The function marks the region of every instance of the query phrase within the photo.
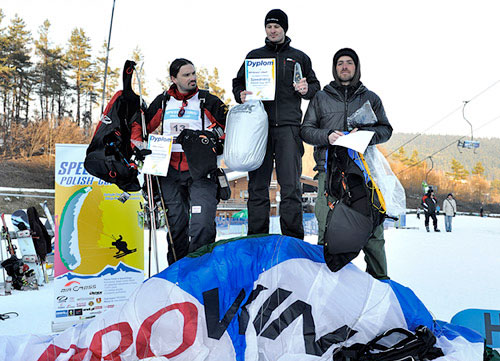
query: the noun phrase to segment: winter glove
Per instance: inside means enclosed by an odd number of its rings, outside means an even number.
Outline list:
[[[202,131],[198,130],[184,129],[177,138],[176,142],[182,145],[188,164],[191,176],[194,180],[199,179],[206,178],[208,174],[213,173],[217,167],[217,138],[215,134],[208,130]]]
[[[149,149],[140,149],[137,147],[134,148],[134,153],[138,161],[144,161],[146,156],[152,153],[153,152]]]

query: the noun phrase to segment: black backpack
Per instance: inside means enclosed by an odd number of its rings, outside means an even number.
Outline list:
[[[432,360],[444,355],[441,349],[434,346],[436,342],[436,338],[430,330],[424,326],[418,326],[414,333],[402,328],[397,328],[391,329],[379,335],[366,344],[357,343],[349,347],[334,351],[333,357],[333,361],[417,361]],[[392,335],[400,335],[397,342],[391,341]]]
[[[137,165],[130,159],[134,153],[130,142],[132,122],[140,116],[140,97],[132,89],[131,82],[136,63],[127,59],[123,71],[123,90],[116,93],[108,104],[97,127],[92,140],[87,150],[84,165],[87,172],[107,182],[115,184],[123,190],[127,192],[140,190]]]
[[[368,167],[361,154],[352,150],[339,146],[329,146],[327,154],[327,178],[325,187],[327,194],[332,195],[336,200],[334,204],[329,204],[330,210],[328,214],[325,235],[324,255],[327,266],[334,272],[338,271],[355,258],[366,244],[376,227],[383,223],[385,216],[385,204],[382,196],[370,174]]]

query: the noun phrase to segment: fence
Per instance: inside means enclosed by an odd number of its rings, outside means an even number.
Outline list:
[[[240,235],[242,236],[246,235],[248,228],[248,220],[246,219],[236,218],[216,217],[217,233],[218,237],[232,235],[236,236]],[[304,235],[318,235],[318,225],[314,213],[303,213],[303,219]],[[281,233],[280,229],[279,216],[272,216],[270,219],[269,233],[275,234],[279,234]]]

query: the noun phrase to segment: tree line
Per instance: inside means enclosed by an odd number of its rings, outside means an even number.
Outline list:
[[[51,152],[53,139],[69,143],[90,141],[92,122],[100,116],[106,60],[107,44],[105,40],[97,56],[92,55],[91,40],[82,28],[75,27],[69,35],[67,43],[63,46],[54,43],[50,40],[51,24],[49,20],[45,20],[36,33],[32,35],[23,19],[16,14],[11,20],[9,24],[5,24],[5,15],[0,7],[0,155],[12,157],[21,156],[25,158],[44,150]],[[220,87],[217,67],[211,73],[205,68],[199,68],[198,73],[198,83],[201,88],[206,88],[228,103],[231,99],[225,99],[225,90]],[[121,69],[107,66],[107,76],[104,103],[109,101],[120,85]],[[137,90],[137,72],[141,80],[143,96],[148,96],[144,72],[142,68],[134,74],[133,87]],[[131,60],[139,64],[144,60],[140,49],[136,46],[131,55]],[[63,130],[67,130],[67,136],[55,129],[62,125]],[[168,86],[170,82],[160,80],[161,86]]]
[[[391,164],[392,169],[402,184],[408,194],[419,195],[423,194],[423,182],[433,186],[441,197],[445,197],[449,193],[453,193],[456,198],[466,202],[491,203],[500,203],[500,180],[497,179],[489,180],[485,177],[485,168],[480,161],[476,162],[471,171],[468,171],[457,159],[452,158],[450,164],[450,171],[443,170],[441,167],[433,167],[431,163],[422,161],[417,150],[413,150],[412,154],[408,155],[402,146],[398,152],[394,153],[388,158]],[[388,152],[382,148],[383,152]]]

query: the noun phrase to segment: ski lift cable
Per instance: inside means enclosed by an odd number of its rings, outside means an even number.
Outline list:
[[[409,140],[393,149],[387,156],[389,156],[396,152],[399,149],[410,143],[427,131],[429,130],[449,117],[456,112],[464,108],[464,105],[461,105],[453,110],[449,113],[434,123],[432,125],[416,135]],[[500,80],[497,80],[489,86],[477,94],[472,97],[472,98],[465,102],[466,104],[476,99],[492,88],[499,83],[500,83]]]
[[[421,160],[414,164],[413,164],[397,173],[397,175],[398,175],[418,165],[423,162],[427,159],[432,157],[446,149],[453,145],[454,145],[460,140],[461,140],[467,136],[460,136],[462,137],[456,139],[447,145],[435,152],[430,155],[425,157]],[[480,127],[476,128],[476,130],[478,130],[491,123],[496,120],[500,119],[500,115],[493,118],[480,126]]]

